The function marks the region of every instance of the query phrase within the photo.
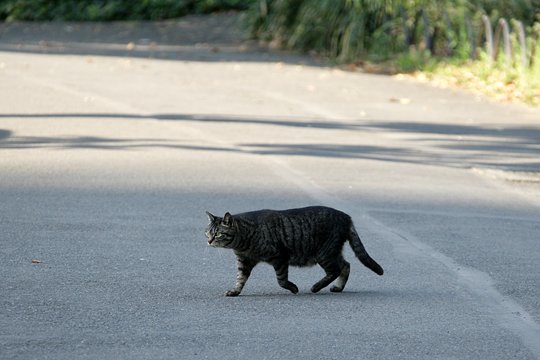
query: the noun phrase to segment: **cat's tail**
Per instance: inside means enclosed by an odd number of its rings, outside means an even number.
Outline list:
[[[383,275],[384,271],[382,267],[374,260],[369,256],[362,243],[360,238],[355,229],[353,224],[351,222],[349,241],[350,245],[358,259],[362,262],[361,263],[374,272],[379,275]]]

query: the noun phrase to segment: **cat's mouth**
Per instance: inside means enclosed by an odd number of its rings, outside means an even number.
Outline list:
[[[215,238],[212,238],[208,239],[208,245],[211,245],[215,240]]]

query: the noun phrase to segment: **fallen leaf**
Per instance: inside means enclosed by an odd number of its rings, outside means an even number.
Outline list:
[[[409,104],[411,101],[411,99],[407,98],[390,98],[389,101],[391,102],[403,104]]]
[[[37,259],[32,259],[31,263],[34,264],[38,264],[42,263],[42,261]]]
[[[357,65],[353,63],[351,63],[343,65],[343,69],[347,71],[356,71],[357,69]]]

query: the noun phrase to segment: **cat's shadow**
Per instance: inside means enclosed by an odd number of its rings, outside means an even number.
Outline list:
[[[279,293],[274,292],[272,293],[248,293],[242,294],[237,298],[281,298],[279,299],[288,298],[312,298],[322,296],[326,297],[331,296],[338,298],[362,297],[365,298],[379,298],[383,297],[396,296],[388,291],[381,290],[347,291],[346,290],[340,293],[336,293],[328,291],[322,291],[317,293],[313,293],[309,291],[300,292],[296,294],[288,293],[287,292]]]

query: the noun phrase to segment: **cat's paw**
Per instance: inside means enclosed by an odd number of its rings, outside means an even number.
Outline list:
[[[299,291],[298,287],[294,284],[291,283],[289,288],[287,289],[290,290],[293,294],[297,294]]]
[[[280,283],[279,281],[279,285],[285,289],[290,291],[294,294],[297,294],[299,291],[298,287],[293,283],[289,281],[281,281]]]
[[[334,286],[330,288],[330,291],[333,292],[341,292],[343,291],[343,287]]]
[[[320,291],[321,289],[322,288],[316,285],[313,285],[311,288],[311,292],[316,293]]]
[[[232,296],[230,297],[238,296],[240,293],[240,291],[233,289],[234,290],[229,290],[225,292],[225,296]]]

